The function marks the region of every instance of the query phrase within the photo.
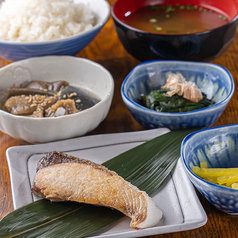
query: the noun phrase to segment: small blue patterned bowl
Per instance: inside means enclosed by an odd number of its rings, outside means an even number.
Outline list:
[[[47,41],[41,42],[34,42],[30,43],[24,42],[16,42],[0,41],[0,56],[5,59],[9,61],[16,61],[28,58],[35,57],[53,55],[66,55],[73,56],[80,52],[84,48],[94,39],[108,20],[110,16],[110,6],[108,2],[104,0],[84,0],[84,4],[89,4],[90,8],[95,15],[97,23],[91,30],[83,32],[73,36],[58,40]]]
[[[232,77],[228,70],[218,65],[210,63],[179,61],[171,61],[155,60],[153,61],[148,61],[140,64],[133,69],[125,79],[121,88],[121,95],[124,102],[130,112],[137,122],[146,128],[168,127],[172,130],[177,129],[193,127],[211,127],[223,112],[230,100],[234,92],[234,82]],[[213,96],[215,104],[209,107],[189,112],[179,113],[158,112],[147,108],[140,105],[140,100],[141,94],[148,95],[151,90],[158,89],[165,84],[169,73],[181,73],[187,81],[192,81],[207,95]]]
[[[201,178],[194,174],[191,170],[193,166],[199,166],[201,162],[206,161],[209,168],[229,168],[238,167],[238,124],[225,126],[207,129],[195,132],[187,136],[183,141],[181,147],[181,155],[184,166],[191,181],[194,185],[205,198],[218,209],[229,214],[238,214],[238,190],[225,187],[214,184],[207,181]]]

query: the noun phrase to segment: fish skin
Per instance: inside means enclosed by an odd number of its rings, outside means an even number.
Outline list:
[[[130,225],[132,228],[137,229],[151,227],[156,225],[162,217],[162,213],[151,198],[144,192],[125,180],[115,172],[108,169],[106,167],[87,160],[81,159],[58,152],[52,152],[43,157],[42,160],[38,163],[37,172],[32,187],[32,191],[35,195],[54,201],[74,201],[78,202],[104,206],[116,209],[120,211],[132,219]]]

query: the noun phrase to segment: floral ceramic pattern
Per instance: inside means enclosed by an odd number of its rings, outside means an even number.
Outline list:
[[[206,161],[209,168],[219,168],[238,167],[238,125],[230,125],[228,126],[220,127],[208,129],[201,131],[193,133],[185,138],[181,146],[181,154],[184,165],[185,168],[191,181],[194,185],[207,200],[217,208],[222,211],[231,214],[238,214],[238,190],[224,187],[206,181],[200,178],[194,174],[191,170],[193,166],[197,165],[201,162]]]
[[[122,98],[125,104],[133,116],[143,127],[148,128],[167,127],[171,129],[175,129],[191,127],[211,127],[223,112],[232,96],[234,91],[234,83],[231,74],[224,68],[216,64],[206,63],[179,61],[149,61],[140,64],[133,69],[125,79],[122,85],[121,92]],[[212,106],[191,112],[179,113],[171,113],[157,112],[146,108],[140,105],[140,95],[142,94],[147,95],[151,90],[159,88],[165,84],[168,74],[171,73],[182,73],[186,80],[195,82],[202,92],[213,98],[216,103]]]

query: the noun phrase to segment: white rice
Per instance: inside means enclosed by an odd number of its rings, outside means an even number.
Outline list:
[[[60,39],[78,34],[79,33],[86,31],[92,28],[95,23],[95,17],[88,5],[81,3],[76,3],[72,0],[5,0],[2,4],[0,10],[0,40],[19,42],[39,42]]]

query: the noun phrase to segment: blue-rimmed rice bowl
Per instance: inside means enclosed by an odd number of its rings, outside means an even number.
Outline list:
[[[76,4],[82,2],[89,5],[96,18],[96,23],[94,27],[88,31],[82,32],[76,35],[57,40],[38,42],[12,42],[0,40],[0,56],[5,59],[9,61],[16,61],[33,57],[47,56],[52,55],[63,55],[74,56],[87,46],[88,44],[92,42],[109,19],[110,15],[110,6],[108,2],[104,0],[75,0]],[[1,4],[2,0],[0,0]]]

